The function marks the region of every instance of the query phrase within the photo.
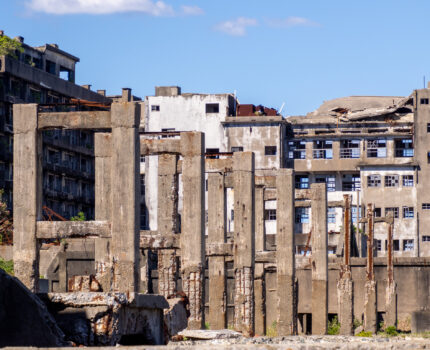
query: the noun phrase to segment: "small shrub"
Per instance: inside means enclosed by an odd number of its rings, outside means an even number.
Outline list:
[[[372,337],[372,332],[368,331],[361,331],[361,332],[356,335],[356,336],[361,337]]]
[[[355,317],[353,324],[353,329],[355,329],[361,326],[362,326],[362,322],[361,322],[357,319]]]
[[[337,315],[335,316],[334,316],[332,320],[328,322],[328,331],[327,331],[329,335],[338,335],[340,331],[340,323],[339,323]]]
[[[389,336],[397,336],[398,334],[398,333],[395,326],[388,326],[387,328],[386,326],[384,333]]]
[[[209,322],[205,322],[205,329],[208,330],[210,329],[210,326]]]
[[[271,337],[276,337],[277,335],[277,321],[273,321],[272,325],[266,330],[266,336]]]
[[[8,260],[8,261],[1,258],[0,259],[0,268],[4,270],[4,271],[10,275],[14,275],[14,269],[13,260]]]
[[[82,212],[77,212],[79,213],[75,216],[73,216],[69,219],[72,221],[86,221],[86,219],[85,214],[81,211]]]

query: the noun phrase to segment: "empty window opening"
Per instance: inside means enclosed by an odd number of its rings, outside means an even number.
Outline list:
[[[360,140],[341,140],[340,143],[340,158],[359,158],[360,156]]]
[[[384,139],[380,140],[376,139],[371,139],[373,140],[367,140],[367,157],[372,158],[385,158],[387,154],[386,144],[386,140]]]
[[[333,157],[332,145],[332,141],[330,140],[317,140],[313,142],[313,158],[316,159],[332,159]]]
[[[414,185],[414,179],[413,175],[403,175],[402,178],[402,183],[404,187],[413,187]]]
[[[356,191],[360,189],[361,188],[361,184],[360,175],[358,174],[344,174],[342,180],[342,191]]]
[[[206,157],[209,159],[219,159],[219,148],[207,148],[206,151]]]
[[[55,76],[56,72],[56,64],[54,62],[47,60],[46,61],[46,69],[45,69],[47,73],[54,74]]]
[[[230,215],[231,213],[230,218],[231,216],[231,221],[234,221],[234,209],[231,209],[231,211]]]
[[[429,98],[421,98],[420,100],[420,104],[427,104],[428,106],[429,102]]]
[[[374,208],[374,217],[381,217],[381,208]]]
[[[275,146],[265,146],[265,154],[266,156],[275,155],[277,154],[277,147]]]
[[[422,203],[422,209],[425,210],[430,210],[430,203]]]
[[[309,177],[306,175],[296,175],[295,178],[295,188],[298,189],[308,189],[309,187]]]
[[[296,207],[295,210],[295,222],[298,223],[309,223],[309,208],[307,207]]]
[[[384,184],[385,182],[385,187],[398,187],[399,183],[399,176],[397,175],[386,175],[385,177]]]
[[[385,214],[386,218],[391,212],[392,214],[394,219],[395,218],[399,218],[399,208],[397,207],[386,207],[385,210]]]
[[[399,140],[395,140],[395,157],[413,157],[414,155],[414,149],[412,139],[401,139]]]
[[[270,220],[271,221],[276,220],[276,209],[265,209],[264,215],[264,219],[266,220]]]
[[[306,157],[306,141],[289,141],[288,144],[288,150],[289,148],[288,154],[288,158],[291,159],[305,159]]]
[[[158,105],[151,105],[151,111],[160,111],[160,106]]]
[[[141,196],[145,197],[145,176],[144,174],[140,174],[140,184]]]
[[[430,123],[427,123],[427,133],[430,133]]]
[[[393,249],[394,251],[398,251],[400,250],[400,246],[399,241],[400,240],[396,239],[394,240],[393,241]]]
[[[414,249],[414,240],[412,239],[406,239],[404,240],[403,241],[403,251],[413,251]]]
[[[423,236],[422,237],[422,241],[425,242],[430,242],[430,236],[429,235],[425,235]]]
[[[60,66],[60,78],[66,80],[70,82],[74,82],[73,75],[73,71],[64,67]]]
[[[219,104],[217,103],[207,103],[206,106],[206,113],[219,113]]]
[[[327,222],[330,223],[336,223],[336,208],[334,207],[328,207],[327,214]]]
[[[231,152],[243,152],[243,147],[241,146],[233,146],[235,147],[231,147]]]
[[[371,175],[367,176],[367,186],[370,187],[380,187],[381,185],[381,176],[379,175]]]
[[[145,156],[140,156],[140,163],[145,163]]]
[[[414,208],[412,207],[407,207],[405,206],[401,209],[403,209],[403,218],[408,218],[406,219],[414,218]]]

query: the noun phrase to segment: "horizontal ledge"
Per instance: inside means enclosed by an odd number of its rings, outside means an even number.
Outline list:
[[[233,254],[233,243],[208,243],[206,246],[206,256],[232,256]]]
[[[36,237],[39,239],[45,239],[72,238],[93,236],[96,237],[104,237],[106,238],[111,237],[111,227],[109,221],[37,221],[37,230]]]
[[[140,154],[143,156],[154,155],[167,154],[176,154],[181,155],[181,150],[180,139],[140,139]]]
[[[78,112],[63,112],[41,113],[38,114],[38,130],[44,130],[60,128],[63,129],[111,129],[111,115],[110,111],[80,111]]]
[[[140,231],[140,248],[161,249],[180,249],[180,234],[160,234],[156,231]]]

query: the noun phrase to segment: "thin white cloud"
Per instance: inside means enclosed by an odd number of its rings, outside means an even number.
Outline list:
[[[204,13],[203,9],[197,6],[188,6],[184,5],[180,8],[182,8],[182,13],[185,15],[197,16],[198,15],[203,15]]]
[[[300,26],[310,27],[319,26],[319,24],[318,23],[311,20],[303,17],[298,17],[292,16],[282,19],[266,19],[266,23],[270,26],[274,27],[283,28],[293,27]]]
[[[155,16],[171,16],[176,14],[171,6],[160,0],[28,0],[26,4],[32,11],[41,12],[58,15],[73,14],[93,14],[97,15],[104,14],[108,14],[124,12],[140,12]]]
[[[244,36],[246,33],[248,27],[255,26],[258,24],[257,20],[252,18],[238,17],[240,18],[238,18],[234,20],[222,22],[218,24],[215,26],[215,30],[222,32],[229,35],[236,36]]]

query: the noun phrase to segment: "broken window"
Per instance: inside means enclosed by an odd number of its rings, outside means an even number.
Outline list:
[[[327,222],[330,223],[336,223],[336,212],[335,207],[328,207],[327,214]]]
[[[309,223],[309,208],[307,207],[296,207],[295,210],[295,222],[298,223]]]
[[[60,66],[60,78],[70,82],[74,82],[73,71],[62,66]]]
[[[206,106],[206,113],[219,113],[219,104],[217,103],[207,103]]]
[[[374,239],[374,249],[378,251],[381,251],[382,249],[382,241],[377,239]]]
[[[360,156],[360,140],[351,140],[347,139],[349,140],[341,140],[340,143],[340,158],[359,158]]]
[[[386,207],[385,210],[385,214],[386,218],[389,214],[390,213],[392,213],[394,219],[395,218],[399,218],[399,208],[397,207]]]
[[[219,159],[219,148],[207,148],[206,150],[206,154],[208,159]]]
[[[241,146],[233,146],[235,147],[231,147],[231,152],[243,152],[243,147]]]
[[[355,191],[360,189],[361,187],[360,175],[358,174],[345,174],[343,175],[342,184],[342,191]]]
[[[430,203],[422,203],[422,209],[425,210],[430,210]]]
[[[403,175],[402,178],[402,183],[404,187],[413,187],[414,185],[414,180],[413,175]]]
[[[395,140],[395,157],[413,157],[414,155],[414,149],[412,139],[401,139],[399,140]]]
[[[151,111],[160,111],[160,106],[158,105],[151,105]]]
[[[406,239],[404,240],[403,241],[403,251],[413,251],[414,249],[414,240],[412,239]]]
[[[56,73],[56,64],[54,62],[47,60],[46,61],[46,72],[50,73],[55,75]]]
[[[336,191],[336,180],[335,175],[317,175],[316,178],[316,183],[326,183],[327,187],[326,187],[328,192],[331,192]]]
[[[381,208],[374,208],[374,215],[375,219],[377,217],[381,217]]]
[[[265,146],[265,153],[266,157],[268,155],[276,155],[277,153],[277,147],[275,146]]]
[[[393,241],[393,249],[394,251],[398,251],[400,250],[400,246],[399,241],[400,240],[396,239],[394,240]]]
[[[291,159],[305,159],[306,157],[306,141],[289,141],[288,144],[289,151],[288,154],[288,158]]]
[[[399,183],[399,176],[397,175],[386,175],[385,178],[385,187],[398,187]]]
[[[371,140],[367,140],[367,157],[372,158],[385,158],[387,153],[386,144],[386,140],[384,139],[381,140],[377,139],[369,139]]]
[[[298,189],[308,189],[309,187],[309,177],[306,175],[296,175],[295,178],[295,188]]]
[[[422,236],[422,241],[425,242],[430,242],[430,236],[426,235],[427,236]]]
[[[316,159],[332,159],[333,157],[332,145],[332,141],[328,140],[315,140],[313,143],[313,158]]]
[[[276,220],[276,209],[265,209],[264,215],[264,219],[267,220]]]
[[[414,208],[412,207],[408,207],[404,206],[403,209],[403,218],[414,218]]]
[[[357,206],[352,206],[351,209],[351,219],[353,223],[356,223],[357,221]],[[358,213],[358,217],[360,220],[361,216],[361,212],[359,208]]]
[[[374,174],[376,175],[371,175],[367,176],[367,186],[370,187],[380,187],[381,185],[381,177],[382,176]]]
[[[429,104],[429,98],[421,98],[420,100],[420,104]]]

